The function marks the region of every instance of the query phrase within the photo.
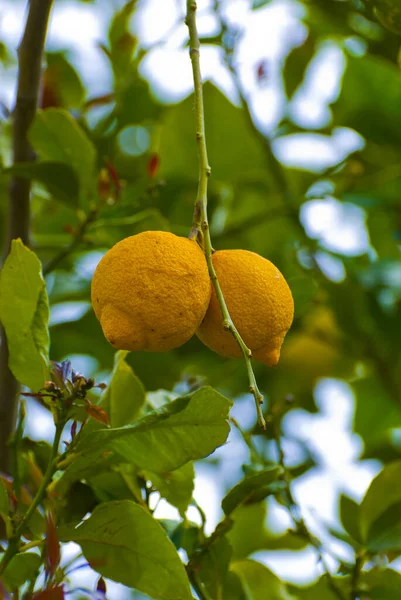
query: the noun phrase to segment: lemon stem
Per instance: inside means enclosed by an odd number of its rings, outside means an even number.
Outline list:
[[[205,128],[202,81],[201,75],[199,50],[200,46],[196,23],[196,14],[197,4],[192,0],[187,0],[187,10],[186,23],[189,29],[190,47],[190,54],[193,75],[195,96],[196,136],[199,159],[199,179],[197,196],[195,204],[194,217],[189,238],[194,239],[201,239],[211,280],[215,290],[223,318],[223,326],[225,330],[230,331],[241,349],[245,360],[249,382],[249,390],[254,397],[259,425],[266,430],[266,423],[262,412],[263,397],[258,388],[251,361],[252,354],[240,335],[229,313],[212,260],[213,252],[207,214],[207,191],[208,179],[211,174],[211,169],[208,162]]]

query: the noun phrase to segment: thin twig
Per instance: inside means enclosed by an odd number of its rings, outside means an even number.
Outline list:
[[[199,52],[199,40],[196,23],[196,2],[187,0],[187,12],[186,23],[189,29],[190,45],[190,53],[193,75],[195,94],[196,131],[199,159],[199,182],[194,214],[194,220],[189,237],[202,239],[209,272],[222,313],[224,329],[231,332],[240,347],[245,359],[249,382],[249,390],[253,394],[260,426],[265,430],[266,426],[261,406],[263,402],[263,397],[258,388],[251,362],[252,354],[240,335],[228,311],[212,260],[212,246],[207,214],[207,182],[212,170],[208,163],[204,117],[202,80],[201,75]]]
[[[43,273],[45,276],[52,272],[55,268],[77,248],[78,248],[83,241],[85,235],[88,228],[96,219],[98,212],[98,208],[94,208],[88,212],[85,218],[78,227],[71,242],[66,246],[44,266]]]
[[[16,529],[13,537],[9,540],[7,549],[0,563],[0,575],[2,574],[7,566],[19,549],[20,538],[29,524],[29,522],[35,511],[42,501],[46,493],[46,490],[57,468],[56,465],[60,441],[63,429],[64,429],[65,421],[59,421],[56,425],[56,429],[51,454],[48,465],[40,486],[33,500],[19,525]]]
[[[16,102],[13,114],[13,164],[30,161],[35,158],[27,137],[29,128],[34,118],[38,102],[43,51],[44,47],[48,20],[53,0],[30,0],[27,20],[23,37],[18,52],[18,60],[19,66]],[[8,366],[9,355],[5,332],[0,327],[0,470],[9,472],[10,450],[7,444],[10,436],[15,427],[16,413],[16,400],[18,392],[18,385]],[[4,251],[4,258],[8,255],[12,240],[20,237],[26,246],[29,242],[30,212],[30,196],[31,182],[23,178],[12,176],[10,181],[9,190],[9,203],[6,245]]]
[[[356,600],[359,596],[359,581],[364,563],[364,555],[357,553],[355,563],[351,578],[351,600]]]
[[[19,457],[21,448],[20,447],[24,431],[24,426],[26,414],[26,410],[24,402],[20,401],[20,405],[19,416],[16,431],[10,443],[12,451],[11,470],[14,482],[14,489],[18,504],[21,500],[21,488],[20,465]]]
[[[266,461],[259,453],[258,450],[253,442],[252,435],[249,431],[248,433],[243,430],[240,426],[236,419],[230,416],[230,421],[239,432],[243,440],[247,446],[249,450],[250,454],[251,462],[255,462],[256,464],[260,464],[264,465]]]

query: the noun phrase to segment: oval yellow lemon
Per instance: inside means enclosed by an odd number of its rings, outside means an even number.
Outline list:
[[[212,259],[229,313],[241,336],[255,359],[269,366],[277,364],[280,354],[280,349],[286,334],[292,324],[294,312],[294,303],[290,289],[282,274],[270,261],[255,253],[244,250],[222,250],[214,253]],[[206,315],[197,332],[198,337],[209,348],[226,357],[237,358],[242,356],[240,348],[231,333],[223,328],[223,319],[214,288]]]
[[[204,255],[196,242],[167,232],[155,231],[148,231],[124,239],[111,248],[100,261],[93,276],[91,292],[93,308],[108,341],[117,349],[136,351],[140,350],[162,352],[179,347],[192,337],[205,315],[211,295],[211,284]]]

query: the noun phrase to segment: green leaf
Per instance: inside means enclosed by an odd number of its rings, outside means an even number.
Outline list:
[[[118,77],[124,77],[129,69],[131,65],[133,57],[137,44],[137,39],[130,33],[129,28],[130,22],[137,0],[131,0],[125,4],[121,10],[116,13],[112,20],[109,31],[110,52],[109,57],[111,61],[115,75]]]
[[[18,163],[8,168],[3,170],[3,173],[14,175],[31,180],[35,180],[44,184],[55,199],[65,203],[69,206],[77,206],[79,199],[79,183],[76,175],[71,166],[63,163],[53,162],[33,162],[31,163]]]
[[[82,206],[86,206],[89,200],[94,193],[96,184],[95,175],[96,153],[95,147],[75,119],[66,111],[62,109],[50,108],[46,110],[39,110],[31,127],[28,136],[31,143],[40,156],[41,160],[62,163],[70,166],[77,175],[80,186],[80,199]]]
[[[80,108],[84,100],[85,94],[85,89],[76,71],[67,59],[63,52],[46,52],[47,67],[45,74],[45,81],[55,93],[57,100],[65,107],[71,109],[76,109]]]
[[[339,594],[335,593],[328,583],[327,576],[323,576],[316,584],[306,588],[300,588],[293,586],[289,586],[290,591],[295,594],[296,600],[338,600]],[[337,577],[333,579],[338,590],[342,590],[344,598],[349,598],[350,594],[349,577]]]
[[[374,521],[369,530],[367,543],[366,545],[368,549],[374,552],[381,552],[392,551],[401,549],[401,501],[389,507]]]
[[[8,493],[4,483],[2,479],[0,477],[0,515],[8,515],[10,510],[10,503]]]
[[[225,584],[224,592],[224,596],[223,600],[248,600],[248,596],[243,587],[241,580],[237,574],[232,571],[228,571],[227,578]]]
[[[283,69],[283,75],[286,92],[288,98],[291,98],[298,87],[302,82],[304,78],[306,70],[316,51],[316,45],[314,37],[310,33],[301,45],[293,49],[287,57]]]
[[[220,535],[208,548],[206,552],[195,558],[190,564],[191,568],[196,572],[198,580],[202,581],[203,587],[207,590],[209,598],[221,598],[226,597],[225,590],[228,574],[228,570],[232,553],[232,549],[226,537]]]
[[[385,511],[394,505],[401,503],[401,488],[399,484],[401,477],[401,459],[388,465],[375,477],[367,491],[360,507],[360,528],[362,537],[365,542],[369,542],[370,538],[370,532],[374,524]],[[391,528],[391,522],[387,525]],[[371,541],[376,537],[375,533]]]
[[[159,492],[161,496],[178,509],[183,518],[191,500],[194,487],[194,478],[195,476],[193,463],[190,462],[171,472],[164,473],[161,475],[149,471],[145,471],[145,477],[151,481],[153,485]]]
[[[387,145],[392,143],[399,146],[401,139],[401,115],[399,109],[401,102],[401,88],[399,84],[399,69],[397,65],[381,57],[366,54],[362,57],[347,57],[347,67],[343,78],[341,95],[334,108],[335,125],[347,126],[356,129],[368,140]]]
[[[295,277],[287,281],[294,299],[295,317],[296,318],[300,317],[310,306],[318,290],[318,283],[311,277]]]
[[[266,501],[247,505],[246,504],[240,505],[231,513],[230,517],[233,521],[233,525],[227,535],[233,549],[233,555],[235,559],[242,559],[259,550],[297,550],[305,547],[306,543],[297,536],[287,533],[283,535],[274,535],[264,527],[267,512]]]
[[[145,402],[146,394],[141,381],[137,378],[129,364],[124,360],[129,352],[123,351],[118,351],[115,356],[115,362],[111,380],[109,385],[102,397],[100,405],[109,415],[111,427],[116,428],[132,423],[138,416]]]
[[[377,17],[381,24],[389,30],[401,36],[401,5],[400,0],[375,0],[374,4],[375,8],[375,13]]]
[[[344,495],[340,495],[340,516],[342,524],[346,532],[350,535],[352,539],[360,543],[361,543],[361,535],[359,529],[359,505],[354,501],[350,498]]]
[[[401,574],[392,569],[376,569],[361,574],[361,584],[369,590],[368,597],[373,600],[398,600],[401,596]]]
[[[365,452],[368,452],[385,438],[388,430],[401,425],[401,409],[393,400],[379,379],[374,377],[357,380],[351,384],[356,397],[356,407],[354,419],[354,428],[355,432],[362,436],[365,442]]]
[[[2,576],[6,585],[9,590],[13,590],[17,589],[29,581],[35,578],[42,563],[40,555],[29,552],[16,554],[12,559],[6,568]]]
[[[109,31],[108,35],[111,47],[113,50],[118,45],[121,40],[129,30],[129,26],[130,22],[137,0],[129,0],[123,7],[121,10],[116,13],[112,20]]]
[[[254,475],[247,477],[237,484],[225,497],[222,501],[222,507],[225,514],[230,515],[237,506],[241,504],[249,504],[263,500],[266,496],[277,491],[270,485],[277,481],[282,472],[281,467],[272,467]]]
[[[67,486],[73,481],[81,478],[88,473],[93,473],[95,463],[98,470],[111,464],[126,463],[161,474],[175,470],[191,460],[196,460],[207,456],[226,441],[229,432],[228,415],[232,402],[209,387],[203,387],[190,396],[182,397],[140,419],[131,425],[116,429],[105,429],[89,433],[77,444],[76,451],[77,455],[66,470],[64,476],[58,481],[58,486]]]
[[[34,252],[30,250],[19,240],[13,240],[11,251],[6,260],[1,273],[0,284],[0,319],[6,332],[9,350],[9,366],[14,375],[19,382],[34,391],[38,391],[49,378],[49,367],[48,363],[49,343],[48,326],[49,312],[46,288],[41,271],[41,264]]]
[[[246,600],[297,600],[296,596],[292,595],[288,590],[285,584],[272,572],[262,564],[253,560],[234,561],[231,566],[231,570],[238,575],[247,593]]]
[[[234,182],[244,178],[251,178],[256,175],[266,178],[266,166],[262,146],[250,129],[244,112],[241,108],[235,107],[213,84],[205,83],[204,88],[205,120],[209,159],[212,169],[213,180]],[[160,144],[161,170],[160,175],[168,180],[176,178],[196,181],[198,174],[198,160],[196,144],[194,144],[194,134],[195,118],[193,108],[193,96],[167,110],[164,125],[161,133]],[[236,143],[227,143],[227,140],[240,140],[240,146]]]
[[[192,597],[184,567],[172,543],[159,523],[152,517],[148,511],[131,501],[126,500],[105,503],[98,506],[89,518],[76,528],[67,526],[59,528],[59,536],[62,541],[74,541],[80,545],[85,556],[92,568],[104,576],[145,593],[154,598],[165,600],[191,600]]]

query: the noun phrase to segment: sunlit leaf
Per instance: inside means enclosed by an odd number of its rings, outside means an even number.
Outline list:
[[[104,503],[97,507],[89,519],[76,528],[67,526],[60,528],[59,534],[62,541],[74,541],[80,545],[85,556],[92,568],[102,575],[127,586],[136,588],[154,598],[165,600],[190,600],[192,597],[184,567],[173,545],[160,525],[148,511],[133,502],[127,500]]]
[[[32,552],[23,552],[15,555],[6,568],[2,576],[6,585],[9,590],[13,590],[36,578],[38,572],[42,562],[41,558],[39,555]]]
[[[181,516],[184,516],[191,500],[194,487],[194,480],[195,476],[193,463],[189,462],[180,468],[170,472],[166,472],[162,474],[153,473],[149,471],[145,471],[146,478],[150,480],[161,496],[180,511]]]
[[[78,178],[80,187],[80,202],[83,207],[87,206],[94,194],[96,182],[95,177],[95,170],[96,152],[94,146],[78,123],[66,110],[54,108],[50,108],[46,110],[39,110],[29,132],[30,141],[42,160],[66,164],[72,168]]]
[[[111,427],[120,427],[132,423],[139,414],[145,402],[145,391],[141,382],[136,376],[131,367],[125,360],[128,353],[124,351],[116,352],[113,374],[109,385],[104,393],[100,406],[109,415]]]
[[[71,167],[67,164],[55,162],[34,162],[32,163],[18,163],[4,170],[3,172],[21,177],[38,181],[44,184],[55,199],[63,202],[70,206],[77,206],[79,201],[79,184],[77,176]]]
[[[1,272],[0,285],[0,319],[6,332],[10,356],[9,361],[9,366],[17,380],[35,392],[42,388],[44,383],[49,377],[49,366],[48,361],[49,343],[48,326],[49,312],[46,288],[41,271],[41,265],[36,255],[19,240],[13,240],[11,251],[5,262]]]
[[[83,438],[76,448],[76,457],[71,463],[57,485],[63,487],[93,471],[94,463],[98,470],[112,464],[127,463],[161,474],[175,470],[189,461],[205,457],[226,441],[229,431],[227,419],[231,402],[211,388],[204,387],[188,397],[182,397],[138,420],[134,424],[119,428],[91,432]]]
[[[274,488],[274,484],[282,473],[281,467],[272,467],[254,475],[247,477],[237,484],[225,497],[222,502],[223,511],[227,515],[231,514],[236,507],[241,504],[249,504],[263,500],[268,495],[278,491]]]
[[[234,561],[231,566],[231,570],[238,575],[244,586],[247,592],[247,600],[297,600],[297,597],[289,592],[285,585],[275,574],[262,564],[253,560]]]
[[[366,542],[374,549],[381,549],[397,547],[401,547],[401,492],[398,483],[401,476],[401,460],[389,464],[382,470],[372,482],[360,506],[360,528],[363,539]],[[386,511],[390,511],[391,518],[387,517]]]

